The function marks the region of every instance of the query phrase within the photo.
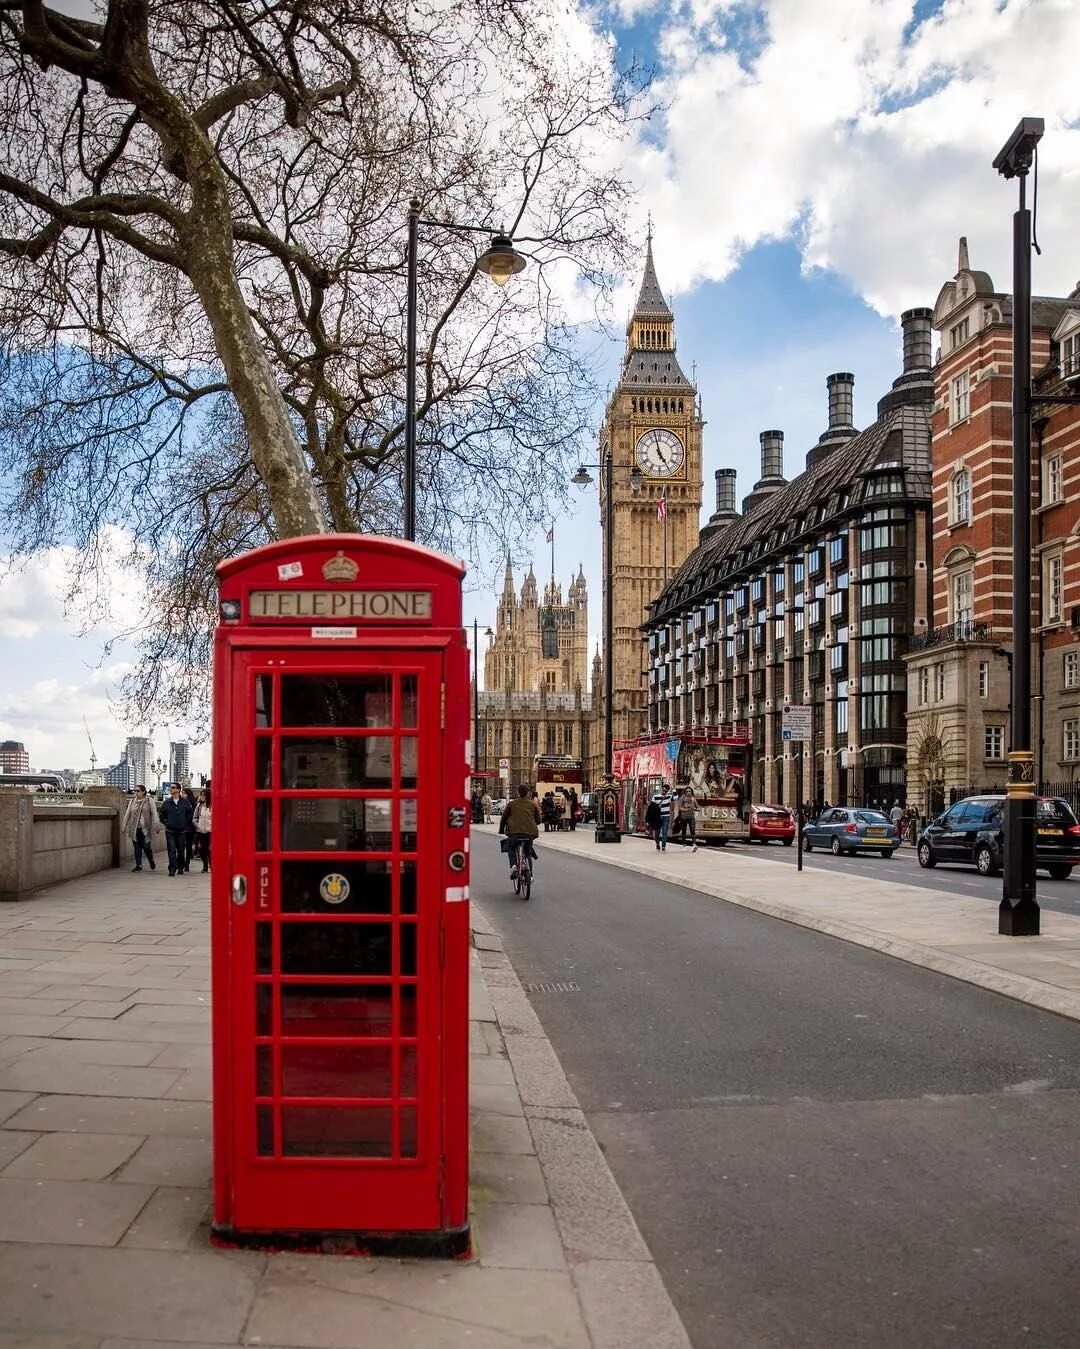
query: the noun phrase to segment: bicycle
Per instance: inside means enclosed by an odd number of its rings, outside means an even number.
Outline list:
[[[513,879],[515,894],[520,896],[526,901],[530,898],[533,872],[530,853],[531,843],[527,838],[519,837],[514,844],[515,871]]]

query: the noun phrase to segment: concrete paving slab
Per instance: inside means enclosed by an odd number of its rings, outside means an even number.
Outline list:
[[[210,1045],[180,1044],[170,1044],[161,1049],[152,1061],[154,1066],[184,1068],[212,1067],[212,1049]]]
[[[121,1182],[187,1188],[197,1188],[209,1185],[212,1174],[212,1152],[209,1138],[185,1138],[152,1136],[148,1138],[115,1179]]]
[[[470,1092],[477,1085],[500,1085],[513,1086],[515,1081],[513,1070],[507,1058],[485,1054],[475,1054],[470,1057],[469,1072]]]
[[[97,1336],[86,1337],[75,1335],[35,1334],[8,1334],[0,1332],[0,1349],[99,1349],[100,1342]]]
[[[178,1079],[165,1094],[168,1099],[208,1101],[212,1101],[212,1079],[210,1067],[199,1067],[183,1071]]]
[[[31,998],[25,995],[17,996],[0,996],[0,1015],[14,1014],[19,1015],[29,1014],[44,1016],[58,1016],[65,1012],[75,1003],[76,999],[36,996]]]
[[[481,1261],[485,1267],[539,1270],[560,1270],[566,1268],[566,1259],[551,1209],[545,1204],[479,1202],[474,1207],[475,1240]]]
[[[157,1190],[131,1225],[120,1244],[124,1248],[170,1250],[188,1250],[200,1228],[209,1221],[211,1198],[209,1187],[204,1186],[196,1189],[164,1188]]]
[[[44,1059],[28,1053],[0,1073],[0,1089],[22,1090],[92,1096],[107,1095],[138,1098],[160,1098],[176,1083],[182,1070],[79,1063],[68,1060]]]
[[[101,1182],[11,1178],[3,1174],[0,1178],[0,1242],[17,1242],[24,1246],[33,1243],[95,1246],[112,1246],[118,1242],[152,1193],[150,1187],[140,1186],[127,1187]]]
[[[116,1021],[81,1018],[64,1022],[55,1030],[51,1029],[23,1032],[41,1034],[55,1034],[62,1028],[63,1038],[153,1042],[159,1043],[171,1041],[179,1043],[204,1044],[209,1042],[209,1027],[171,1024],[165,1029],[162,1023],[141,1024],[128,1022],[124,1019]]]
[[[133,1003],[126,1006],[124,1017],[125,1024],[138,1023],[156,1023],[172,1025],[177,1023],[209,1027],[210,1009],[208,998],[200,1005],[191,1005],[143,1003]]]
[[[47,1037],[58,1033],[72,1024],[72,1019],[64,1016],[54,1016],[37,1015],[29,1011],[19,1013],[0,1014],[0,1037],[19,1035]]]
[[[4,1122],[28,1104],[34,1099],[34,1094],[29,1092],[15,1091],[0,1091],[0,1123]]]
[[[526,1155],[534,1153],[534,1146],[528,1126],[524,1118],[477,1112],[471,1114],[471,1150],[477,1153],[505,1153]]]
[[[210,995],[196,990],[170,987],[161,989],[140,988],[135,991],[129,1000],[133,1004],[204,1006],[210,1008]]]
[[[500,987],[491,989],[491,999],[497,1015],[500,1029],[504,1036],[515,1035],[526,1035],[543,1037],[542,1027],[526,995],[519,985],[515,987]]]
[[[115,987],[100,987],[90,983],[65,985],[55,983],[46,986],[42,991],[44,997],[70,997],[76,1002],[111,1002],[126,1001],[130,995]],[[137,990],[136,982],[132,979],[130,993],[134,994]],[[6,978],[3,985],[7,986]]]
[[[511,1084],[493,1084],[472,1083],[470,1087],[469,1097],[471,1109],[488,1113],[512,1116],[520,1116],[524,1114],[521,1098],[515,1085]]]
[[[398,1349],[411,1344],[420,1349],[511,1349],[590,1349],[569,1276],[565,1272],[486,1269],[482,1264],[336,1261],[314,1258],[284,1257],[271,1260],[254,1302],[245,1337],[246,1344],[287,1345],[303,1349]]]
[[[25,1128],[39,1131],[110,1132],[189,1138],[209,1138],[211,1134],[210,1108],[204,1103],[141,1099],[60,1095],[45,1095],[38,1098],[6,1120],[4,1128]]]
[[[3,1170],[6,1177],[58,1180],[103,1180],[127,1162],[145,1140],[141,1136],[116,1134],[71,1134],[52,1133],[41,1135],[33,1145],[22,1153]],[[1,1131],[0,1142],[7,1131]]]
[[[239,1342],[262,1263],[234,1261],[212,1254],[67,1247],[46,1247],[23,1244],[0,1247],[0,1306],[9,1332],[69,1332],[149,1342],[168,1340],[222,1344]]]
[[[493,932],[483,932],[475,931],[473,935],[473,945],[478,950],[496,951],[500,952],[504,950],[502,939]]]
[[[24,1131],[4,1128],[0,1130],[0,1172],[30,1147],[42,1135],[29,1131]]]
[[[73,1018],[86,1018],[115,1019],[127,1011],[130,1005],[126,1000],[111,1001],[95,1000],[85,1000],[71,1007],[70,1011]]]
[[[27,1042],[25,1058],[34,1062],[131,1067],[146,1067],[155,1062],[165,1046],[151,1042],[135,1042],[92,1040],[68,1040],[61,1038],[37,1038]]]
[[[472,1203],[497,1202],[532,1204],[547,1204],[548,1191],[538,1159],[534,1156],[486,1153],[474,1153],[470,1159],[470,1195]]]

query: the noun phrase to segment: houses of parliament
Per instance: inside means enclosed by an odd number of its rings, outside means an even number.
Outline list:
[[[610,445],[613,464],[612,483],[600,482],[600,521],[604,518],[608,490],[613,494],[613,726],[616,739],[635,735],[646,726],[648,697],[641,633],[651,603],[697,543],[702,492],[702,421],[697,392],[677,362],[673,315],[657,280],[649,235],[641,289],[626,329],[626,346],[619,379],[607,405],[599,446],[601,463]],[[518,593],[509,558],[493,630],[484,657],[484,689],[478,696],[478,767],[497,772],[500,759],[510,759],[509,787],[531,780],[535,754],[564,754],[582,760],[586,784],[599,784],[603,770],[603,673],[599,650],[588,660],[588,588],[581,568],[564,593],[553,572],[542,593],[531,566]],[[663,520],[657,508],[662,495],[665,507]],[[605,543],[602,574],[608,571]]]

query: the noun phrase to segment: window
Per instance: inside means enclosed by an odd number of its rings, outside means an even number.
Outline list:
[[[804,625],[804,613],[803,609],[796,609],[794,612],[794,631],[797,633],[803,631]]]
[[[1063,661],[1063,688],[1068,689],[1074,689],[1080,686],[1080,652],[1074,651],[1069,651],[1064,654]]]
[[[809,552],[807,559],[810,575],[816,574],[822,570],[822,551],[819,546]]]
[[[843,562],[846,551],[846,540],[843,536],[829,540],[829,554],[830,562],[835,565]]]
[[[1063,758],[1068,761],[1074,761],[1080,758],[1080,720],[1070,719],[1063,722]]]
[[[918,683],[918,700],[920,705],[925,705],[929,700],[929,668],[925,667],[919,670]]]
[[[834,591],[830,598],[830,613],[835,617],[844,614],[846,607],[846,594],[842,591]]]
[[[1060,554],[1053,554],[1044,558],[1043,571],[1043,623],[1048,624],[1060,622],[1062,617],[1062,576],[1063,562]]]
[[[1060,454],[1047,459],[1044,466],[1043,504],[1049,504],[1059,502],[1063,499],[1062,486],[1062,463]]]
[[[952,581],[952,596],[953,620],[955,624],[970,624],[973,614],[973,573],[969,569],[953,574]]]
[[[833,672],[846,668],[846,661],[847,649],[846,644],[840,644],[830,648],[830,668]]]
[[[961,322],[955,325],[950,329],[951,347],[954,349],[967,341],[970,333],[969,322],[969,318],[964,318]]]
[[[935,675],[935,697],[937,701],[943,700],[945,696],[945,664],[939,663],[934,667]]]
[[[987,698],[989,694],[989,686],[990,666],[988,661],[980,661],[978,666],[979,698]]]
[[[1003,760],[1005,756],[1005,727],[1001,725],[990,725],[985,728],[985,756],[987,760]]]
[[[764,580],[760,577],[755,579],[751,582],[750,591],[751,600],[756,603],[761,601],[763,593]]]
[[[792,563],[793,579],[794,585],[796,589],[800,588],[804,578],[804,563],[801,559]]]
[[[1062,339],[1060,346],[1060,372],[1062,377],[1068,377],[1080,373],[1080,330]]]
[[[952,411],[951,422],[956,423],[968,418],[970,411],[969,376],[967,371],[963,371],[953,378],[951,385],[952,403]]]
[[[847,733],[848,729],[848,702],[846,697],[838,699],[836,703],[836,731],[838,735],[843,735]]]
[[[971,517],[971,472],[965,468],[957,471],[952,480],[951,523],[956,524],[969,522]]]

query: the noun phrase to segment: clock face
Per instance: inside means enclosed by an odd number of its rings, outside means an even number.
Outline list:
[[[639,438],[636,448],[637,463],[643,473],[650,477],[663,478],[671,477],[681,469],[685,456],[684,446],[678,436],[668,429],[653,429],[647,431]]]

